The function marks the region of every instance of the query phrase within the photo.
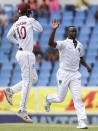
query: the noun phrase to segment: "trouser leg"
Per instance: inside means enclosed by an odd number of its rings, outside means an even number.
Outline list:
[[[76,111],[78,119],[78,121],[81,119],[86,119],[87,118],[85,110],[85,107],[82,101],[81,92],[81,79],[74,79],[76,80],[72,80],[70,84],[70,89],[74,103],[74,104]]]
[[[23,81],[20,81],[20,82],[13,86],[11,88],[13,94],[18,92],[22,89],[23,85]]]
[[[26,111],[26,104],[27,100],[30,90],[30,89],[32,85],[32,83],[31,78],[33,74],[31,76],[31,66],[32,68],[31,62],[29,57],[31,56],[27,55],[24,59],[24,63],[21,63],[20,61],[21,70],[22,74],[23,86],[21,92],[21,99],[20,106],[20,110],[25,111]]]
[[[20,110],[26,111],[26,104],[27,100],[30,90],[30,89],[32,86],[32,84],[35,84],[38,79],[37,73],[35,67],[35,63],[33,58],[30,54],[30,57],[28,54],[27,58],[24,59],[27,59],[26,63],[24,65],[21,69],[22,72],[23,86],[21,93],[21,99],[20,106]]]
[[[49,103],[59,103],[63,101],[64,101],[66,95],[68,90],[68,86],[70,79],[69,73],[61,72],[63,71],[58,70],[57,75],[58,91],[58,93],[56,94],[51,94],[47,95],[47,99]]]
[[[58,86],[58,93],[56,94],[51,94],[47,95],[47,99],[49,103],[58,103],[63,102],[68,90],[68,87],[67,86],[64,88],[60,86]]]

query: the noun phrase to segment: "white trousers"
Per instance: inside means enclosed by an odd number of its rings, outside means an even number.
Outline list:
[[[26,103],[29,93],[30,89],[32,85],[33,84],[38,80],[37,71],[36,73],[35,64],[35,55],[32,53],[27,52],[23,51],[18,51],[16,55],[16,59],[19,64],[21,69],[22,81],[21,81],[15,85],[11,88],[12,92],[15,93],[19,92],[21,89],[21,95],[20,110],[22,111],[26,111]]]
[[[78,119],[78,121],[81,119],[86,119],[87,117],[85,111],[85,107],[82,101],[81,94],[81,75],[78,71],[76,72],[66,71],[59,69],[57,73],[58,90],[58,94],[51,94],[47,95],[47,99],[49,103],[59,103],[63,101],[64,101],[65,98],[68,91],[68,87],[70,89],[72,96],[73,100],[77,115]]]

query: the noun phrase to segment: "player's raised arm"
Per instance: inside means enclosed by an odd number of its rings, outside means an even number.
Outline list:
[[[7,39],[16,45],[19,46],[19,44],[17,40],[16,40],[14,36],[15,32],[14,31],[13,26],[12,26],[7,35]]]
[[[57,43],[55,42],[54,41],[55,34],[56,30],[59,26],[59,25],[56,19],[54,19],[52,23],[52,32],[49,39],[48,44],[48,45],[52,47],[56,47]]]
[[[41,25],[37,20],[33,19],[32,24],[33,24],[33,28],[35,31],[42,32],[43,31],[43,27]]]
[[[88,72],[91,72],[91,67],[89,67],[84,58],[85,57],[80,57],[80,63],[87,68]]]

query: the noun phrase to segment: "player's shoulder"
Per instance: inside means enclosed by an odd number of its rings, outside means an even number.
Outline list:
[[[58,40],[58,42],[65,43],[67,42],[66,38],[65,40]]]
[[[66,43],[65,45],[66,41],[64,40],[58,40],[56,41],[57,45],[59,44],[60,45],[64,45],[65,47]]]
[[[18,24],[20,20],[19,21],[19,17],[13,24],[14,26]]]
[[[11,26],[13,28],[15,28],[17,24],[16,25],[17,22],[18,21],[14,22]]]
[[[34,18],[29,18],[28,16],[28,20],[31,21],[31,22],[35,20]]]
[[[70,42],[69,41],[69,39],[67,38],[64,40],[62,40],[66,43]]]
[[[83,44],[79,41],[77,40],[79,46],[82,47],[83,47]]]
[[[79,45],[81,45],[83,44],[78,40],[77,41]]]

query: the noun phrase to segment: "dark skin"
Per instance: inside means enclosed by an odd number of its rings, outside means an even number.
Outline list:
[[[59,26],[59,24],[55,18],[52,23],[52,32],[49,39],[48,44],[50,46],[54,48],[55,48],[57,44],[54,40],[55,35],[56,31]],[[68,30],[67,34],[68,38],[73,40],[74,46],[76,49],[77,43],[76,39],[77,33],[77,31],[75,27],[73,26],[72,26],[68,28]],[[84,66],[85,66],[88,72],[91,72],[91,67],[89,67],[84,58],[85,57],[80,57],[80,63]]]

